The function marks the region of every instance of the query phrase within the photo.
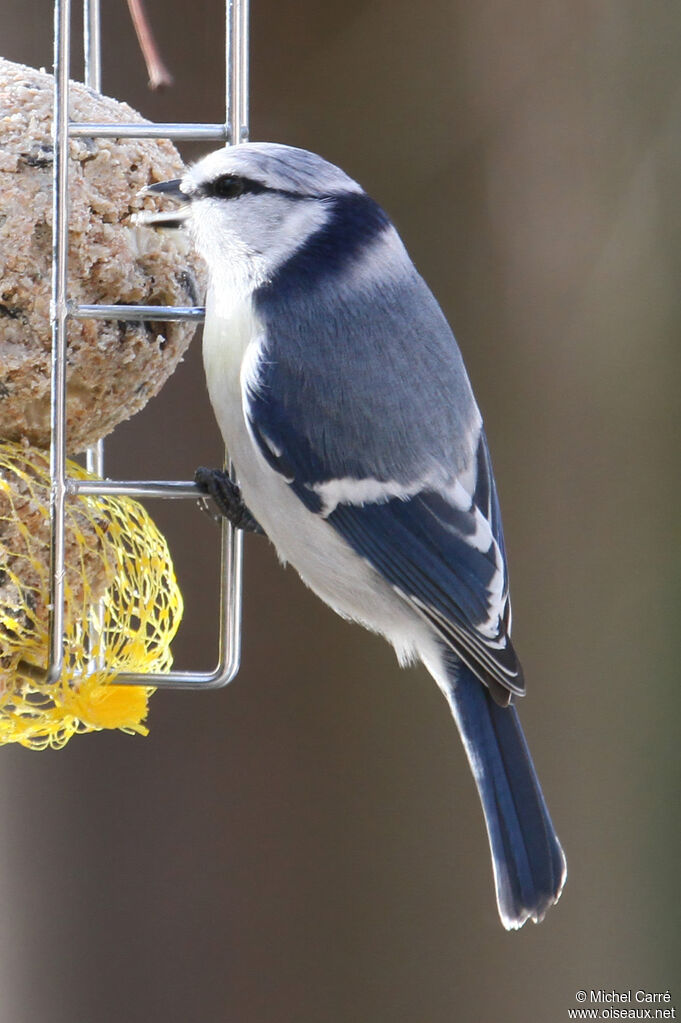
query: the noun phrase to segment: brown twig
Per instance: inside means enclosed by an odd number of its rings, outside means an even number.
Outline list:
[[[164,88],[173,84],[173,77],[163,62],[157,47],[144,5],[143,0],[127,0],[130,13],[138,40],[146,65],[149,76],[149,87],[153,90]]]

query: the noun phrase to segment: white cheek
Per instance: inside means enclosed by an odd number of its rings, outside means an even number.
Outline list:
[[[329,209],[317,200],[293,200],[280,196],[261,193],[230,200],[198,199],[191,204],[190,231],[196,249],[206,262],[216,290],[228,287],[244,295],[265,282],[312,235],[322,228],[330,216]]]
[[[209,200],[199,200],[192,205],[189,227],[194,246],[207,265],[217,300],[222,301],[225,295],[236,295],[244,297],[257,287],[259,274],[252,252],[239,231],[239,223],[222,204]]]

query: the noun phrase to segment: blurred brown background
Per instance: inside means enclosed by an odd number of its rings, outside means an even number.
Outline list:
[[[500,489],[512,571],[515,631],[530,687],[521,711],[545,791],[568,856],[570,875],[562,900],[541,926],[506,935],[497,920],[486,840],[474,788],[443,700],[423,671],[400,672],[387,645],[336,619],[276,559],[262,538],[247,539],[243,668],[231,688],[210,694],[159,694],[153,698],[148,739],[104,733],[76,739],[60,753],[0,750],[0,1018],[3,1023],[225,1022],[234,1023],[421,1023],[566,1020],[578,988],[670,990],[680,1012],[678,853],[679,750],[679,340],[681,14],[677,4],[653,0],[431,2],[254,0],[252,15],[252,136],[310,147],[343,166],[386,206],[455,328],[486,420]],[[159,120],[222,120],[223,10],[219,0],[153,0],[148,6],[177,85],[164,95],[150,95],[123,1],[104,5],[104,90]],[[188,478],[198,463],[217,464],[221,446],[205,396],[198,340],[163,394],[107,443],[107,470],[112,476]],[[178,666],[212,667],[216,531],[192,506],[151,508],[170,538],[189,612],[176,651]],[[4,4],[2,55],[37,66],[51,64],[52,7],[48,0]]]

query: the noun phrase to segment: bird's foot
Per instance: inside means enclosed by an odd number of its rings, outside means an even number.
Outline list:
[[[242,498],[239,486],[230,478],[229,474],[221,470],[198,467],[195,473],[194,480],[201,493],[212,498],[221,516],[227,518],[235,528],[248,532],[264,534],[263,529],[248,509]]]

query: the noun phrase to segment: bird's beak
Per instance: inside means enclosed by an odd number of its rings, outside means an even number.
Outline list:
[[[135,215],[134,220],[137,225],[148,226],[156,228],[181,228],[189,216],[189,209],[175,209],[156,213],[145,211]],[[160,195],[183,204],[189,203],[190,197],[180,189],[182,178],[177,178],[155,183],[144,187],[138,194],[143,197],[149,195]]]
[[[155,183],[147,186],[140,191],[141,195],[151,194],[158,195],[164,195],[178,202],[188,202],[188,195],[180,189],[182,181],[181,177],[168,180]]]

